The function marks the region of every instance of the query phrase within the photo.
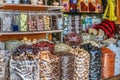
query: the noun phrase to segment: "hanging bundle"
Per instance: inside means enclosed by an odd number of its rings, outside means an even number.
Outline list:
[[[117,20],[117,17],[115,15],[115,5],[114,4],[115,0],[108,0],[108,3],[103,17],[105,19],[109,19],[107,20],[113,21]]]

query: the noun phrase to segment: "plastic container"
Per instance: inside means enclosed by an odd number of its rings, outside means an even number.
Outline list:
[[[12,18],[12,31],[19,31],[20,27],[20,12],[17,11],[13,13]]]
[[[4,11],[4,15],[2,16],[4,16],[3,21],[3,26],[5,27],[2,27],[2,31],[4,32],[8,32],[12,31],[12,12],[10,11]]]
[[[20,12],[20,31],[28,31],[27,20],[28,22],[28,13],[26,12]]]
[[[51,30],[51,17],[50,13],[43,13],[44,17],[43,15],[44,25],[44,30]]]
[[[37,12],[37,29],[38,31],[43,30],[44,30],[44,26],[43,13],[41,12]]]
[[[114,72],[115,58],[115,53],[111,50],[105,47],[103,47],[101,48],[102,52],[102,79],[108,78],[114,76]]]
[[[31,31],[36,31],[37,29],[37,13],[35,12],[29,12],[29,18],[27,22],[28,24],[28,30]]]

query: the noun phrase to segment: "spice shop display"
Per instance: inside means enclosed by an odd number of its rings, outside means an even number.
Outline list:
[[[40,69],[40,80],[60,80],[60,60],[58,56],[54,55],[53,55],[48,51],[43,51],[41,52],[40,53],[39,57],[40,63],[39,61]]]
[[[89,73],[90,75],[89,71],[90,63],[89,64],[90,60],[90,54],[86,51],[82,49],[78,48],[76,48],[72,51],[72,55],[73,53],[75,57],[74,60],[74,69],[73,80],[87,80],[91,80],[91,78],[89,79]],[[98,80],[97,78],[96,80]]]
[[[55,54],[59,55],[60,59],[60,80],[73,80],[74,68],[74,55],[69,53],[70,52],[59,52]]]
[[[21,11],[23,12],[18,11],[14,11],[10,10],[12,11],[6,10],[0,10],[0,30],[3,32],[23,32],[38,31],[43,30],[41,31],[45,30],[43,31],[50,30],[54,30],[63,29],[64,25],[63,27],[63,19],[62,19],[63,17],[61,12],[48,12],[32,11]]]
[[[101,73],[102,69],[101,71],[102,64],[101,60],[102,56],[101,50],[96,46],[97,44],[93,42],[86,42],[86,43],[82,45],[82,48],[86,50],[86,52],[87,50],[90,55],[90,61],[89,74],[89,80],[100,80],[102,76]]]
[[[105,47],[103,47],[101,48],[102,52],[102,79],[108,78],[114,76],[114,71],[115,65],[114,67],[115,63],[115,53],[111,50]]]

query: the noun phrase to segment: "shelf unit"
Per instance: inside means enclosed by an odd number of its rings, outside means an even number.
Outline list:
[[[56,33],[63,32],[63,30],[52,30],[48,31],[41,31],[29,32],[0,32],[0,35],[13,35],[26,34],[33,34],[46,33]]]
[[[24,10],[37,11],[43,11],[56,10],[62,10],[63,8],[63,6],[54,6],[42,5],[38,5],[24,4],[0,4],[0,9],[9,10]]]
[[[3,3],[5,4],[0,4],[0,9],[3,10],[11,10],[15,11],[13,10],[20,11],[62,11],[63,7],[64,6],[56,6],[42,5],[38,5],[24,4],[9,4]],[[32,34],[38,34],[36,35],[41,34],[42,34],[43,38],[49,39],[48,38],[51,40],[52,36],[51,37],[52,34],[50,33],[61,33],[61,42],[63,42],[63,35],[62,34],[63,30],[51,30],[49,31],[41,31],[27,32],[0,32],[0,37],[3,38],[3,36],[7,36],[13,35],[14,36],[15,35],[17,40],[18,39],[19,39],[16,35],[23,35],[23,36],[25,35],[29,35],[29,33],[32,37]],[[9,37],[5,37],[7,38]]]

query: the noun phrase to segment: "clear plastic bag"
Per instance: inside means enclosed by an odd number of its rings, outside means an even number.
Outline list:
[[[89,72],[90,62],[89,64],[90,60],[90,56],[88,52],[84,50],[79,48],[75,48],[72,52],[75,56],[74,61],[74,71],[73,80],[90,80],[89,77]]]
[[[5,78],[5,63],[4,62],[0,62],[0,80],[4,80]]]
[[[40,53],[40,57],[39,55],[40,60],[40,64],[39,62],[40,68],[40,80],[60,80],[60,61],[58,56],[54,55],[53,55],[48,51],[43,51],[41,52]]]
[[[9,69],[8,71],[9,65],[8,67],[9,63],[9,60],[10,56],[6,55],[12,53],[10,51],[0,50],[0,80],[3,79],[1,80],[5,80],[9,79]]]
[[[22,60],[24,61],[16,60],[18,61],[10,60],[10,79],[13,80],[39,80],[39,62],[36,60],[31,60],[33,61],[27,60]]]
[[[101,71],[102,65],[102,59],[101,61],[102,56],[101,49],[99,47],[95,46],[95,42],[94,44],[91,42],[85,44],[84,45],[83,43],[82,48],[89,52],[90,56],[90,61],[89,74],[89,80],[101,80],[102,76],[101,72],[102,70]],[[96,43],[96,45],[97,45],[97,44]]]
[[[70,52],[59,52],[55,54],[59,55],[60,59],[60,64],[61,62],[60,67],[61,65],[60,71],[61,69],[60,76],[60,80],[73,80],[74,70],[74,55],[69,53]]]
[[[9,63],[11,55],[12,52],[9,50],[8,50],[4,52],[5,56],[4,60],[5,64],[5,80],[9,80],[10,78]]]
[[[77,47],[79,47],[81,44],[82,40],[81,36],[73,32],[74,33],[69,33],[69,34],[65,36],[65,39],[66,43],[67,43],[74,48]]]

